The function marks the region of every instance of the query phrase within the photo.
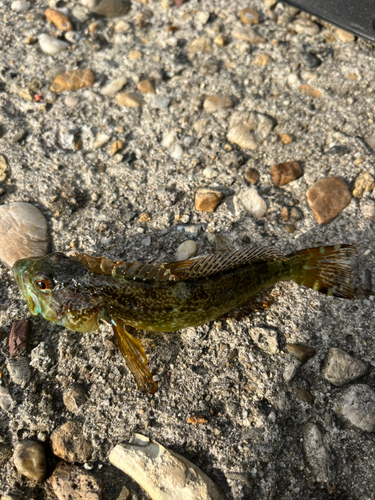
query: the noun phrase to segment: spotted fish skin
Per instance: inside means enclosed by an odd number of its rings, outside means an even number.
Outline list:
[[[194,259],[166,264],[157,264],[117,261],[80,254],[73,257],[57,252],[44,257],[34,257],[17,261],[13,267],[13,273],[32,314],[42,314],[46,319],[75,331],[86,332],[98,329],[100,319],[111,323],[123,355],[141,390],[145,392],[154,392],[157,388],[147,367],[147,358],[140,343],[124,329],[126,325],[145,330],[170,332],[208,322],[246,304],[256,295],[279,281],[291,280],[326,294],[346,298],[353,298],[351,272],[355,250],[350,244],[301,250],[285,257],[275,249],[250,246],[232,252],[228,251]]]

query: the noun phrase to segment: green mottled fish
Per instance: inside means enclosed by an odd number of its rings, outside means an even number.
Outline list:
[[[53,253],[44,257],[33,257],[17,261],[13,267],[13,272],[32,315],[42,314],[45,319],[74,331],[85,332],[97,330],[101,319],[111,323],[121,351],[141,391],[153,393],[157,388],[147,367],[147,358],[140,342],[126,331],[126,325],[145,330],[168,332],[199,325],[216,319],[229,312],[247,305],[257,294],[278,282],[290,280],[325,294],[349,299],[353,297],[351,274],[355,248],[348,244],[301,250],[285,257],[275,249],[251,246],[235,251],[227,251],[184,261],[163,264],[115,261],[83,254],[68,256],[62,253]]]

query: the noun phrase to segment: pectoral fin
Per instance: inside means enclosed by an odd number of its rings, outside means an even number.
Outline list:
[[[157,386],[153,380],[152,375],[147,368],[148,359],[139,341],[126,331],[122,324],[116,320],[112,320],[112,325],[120,349],[125,359],[127,365],[131,372],[140,390],[146,393],[155,393]]]

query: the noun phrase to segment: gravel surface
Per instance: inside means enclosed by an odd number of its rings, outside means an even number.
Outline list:
[[[375,203],[372,178],[352,196],[357,177],[374,173],[375,50],[372,44],[344,34],[331,26],[273,0],[191,0],[178,8],[171,0],[133,0],[129,12],[112,18],[90,13],[86,2],[12,2],[0,2],[0,153],[6,161],[0,161],[0,204],[23,201],[37,206],[47,218],[53,249],[64,252],[74,250],[115,259],[170,262],[183,241],[195,240],[198,255],[213,252],[221,241],[235,249],[250,243],[275,246],[282,251],[325,244],[352,243],[359,250],[355,285],[370,288],[374,238]],[[56,499],[47,482],[36,483],[19,473],[11,456],[20,441],[44,442],[49,478],[59,459],[52,453],[51,434],[60,430],[79,427],[92,454],[83,466],[102,483],[104,500],[123,499],[128,488],[130,500],[150,498],[132,480],[108,462],[109,452],[137,431],[189,459],[222,488],[227,499],[375,499],[374,420],[368,412],[374,408],[374,314],[372,297],[350,301],[327,297],[293,284],[279,285],[279,300],[271,307],[244,319],[219,321],[171,334],[134,332],[144,346],[152,373],[160,378],[158,391],[151,396],[140,393],[125,365],[109,326],[102,325],[100,331],[82,335],[33,317],[29,347],[25,354],[10,358],[8,339],[12,322],[30,316],[8,268],[0,266],[0,491],[5,499]],[[319,226],[305,194],[317,181],[329,177],[342,178],[352,195],[349,205],[329,224]],[[362,377],[337,388],[320,375],[331,348],[338,348],[369,367]],[[59,73],[88,69],[95,75],[76,91],[51,92],[50,87]],[[299,163],[304,175],[281,187],[274,186],[270,167],[292,160]],[[196,210],[195,198],[199,188],[221,193],[222,200],[212,213]],[[75,31],[64,32],[46,21],[45,8],[62,8]],[[286,349],[287,342],[316,348],[316,355],[300,366]],[[259,172],[252,189],[243,175],[251,168]],[[328,205],[340,206],[334,190],[328,194]],[[57,43],[39,35],[49,35],[67,43]],[[254,9],[255,14],[238,15],[245,8]]]

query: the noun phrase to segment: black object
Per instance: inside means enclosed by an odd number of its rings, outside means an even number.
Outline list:
[[[295,7],[308,12],[358,36],[375,42],[375,0],[286,0],[287,3]]]

